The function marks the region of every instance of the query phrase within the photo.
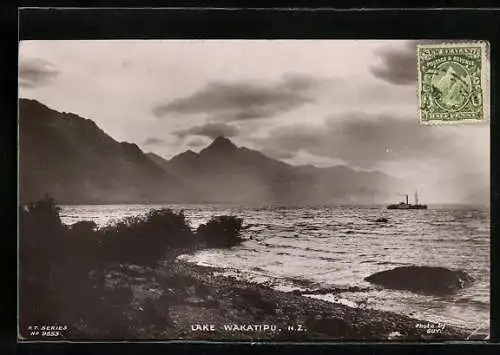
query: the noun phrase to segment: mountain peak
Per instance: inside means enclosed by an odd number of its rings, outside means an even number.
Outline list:
[[[196,154],[193,150],[188,150],[183,153],[180,153],[185,155],[188,156],[197,156],[197,152]]]
[[[233,151],[237,149],[237,147],[232,141],[227,138],[223,136],[218,136],[206,149],[205,147],[204,151],[229,152]]]
[[[230,140],[227,138],[223,136],[218,136],[218,137],[214,139],[211,145],[230,145],[235,147],[234,143]]]

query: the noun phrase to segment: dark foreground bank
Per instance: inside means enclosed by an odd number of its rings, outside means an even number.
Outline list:
[[[194,265],[179,261],[169,261],[155,269],[132,266],[120,266],[108,274],[108,286],[119,285],[128,285],[133,291],[133,300],[127,312],[127,316],[134,329],[134,337],[146,339],[236,340],[315,341],[388,341],[436,341],[466,339],[470,332],[459,329],[414,319],[397,314],[369,309],[354,308],[306,297],[293,292],[282,292],[257,284],[245,282],[229,277],[214,275],[218,270]]]

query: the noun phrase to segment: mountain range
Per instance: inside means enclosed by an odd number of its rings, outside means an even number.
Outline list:
[[[185,193],[182,182],[167,173],[145,155],[137,145],[125,142],[118,142],[105,133],[92,121],[71,113],[57,112],[34,100],[21,99],[19,103],[19,172],[20,180],[19,191],[21,203],[38,199],[46,193],[51,194],[59,203],[120,203],[178,201],[182,199]]]
[[[380,172],[362,172],[353,170],[345,166],[339,166],[327,168],[319,168],[312,166],[293,166],[266,156],[260,152],[243,147],[238,147],[226,137],[218,137],[207,147],[198,153],[187,151],[176,156],[170,160],[166,160],[153,153],[147,155],[166,171],[171,173],[189,185],[202,201],[213,202],[306,204],[351,203],[370,203],[385,201],[402,185],[401,181]]]
[[[20,199],[22,203],[32,201],[49,192],[59,203],[133,203],[156,202],[223,202],[257,204],[318,204],[341,203],[376,203],[394,200],[394,196],[404,188],[404,182],[378,171],[357,171],[345,166],[322,168],[311,166],[293,166],[265,155],[258,151],[238,146],[225,137],[218,137],[208,146],[199,152],[187,151],[167,160],[154,153],[144,153],[136,144],[116,141],[99,128],[94,122],[74,114],[55,111],[34,100],[21,99],[19,103],[19,127]]]

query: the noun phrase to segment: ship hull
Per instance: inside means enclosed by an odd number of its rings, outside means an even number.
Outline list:
[[[393,204],[395,205],[390,205],[386,208],[389,209],[407,210],[414,209],[427,209],[427,205],[419,205],[401,204]]]

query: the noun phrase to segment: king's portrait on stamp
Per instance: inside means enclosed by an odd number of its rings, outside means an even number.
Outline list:
[[[489,69],[487,55],[487,46],[485,42],[474,42],[472,43],[455,43],[421,44],[417,46],[419,110],[420,122],[424,124],[457,123],[479,123],[488,121],[489,111]]]

